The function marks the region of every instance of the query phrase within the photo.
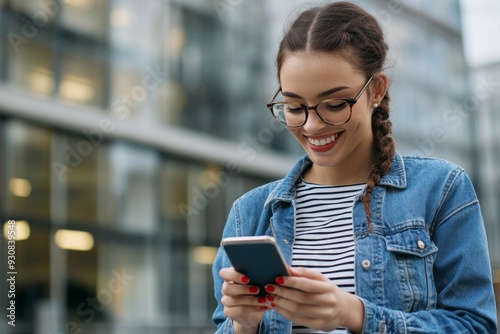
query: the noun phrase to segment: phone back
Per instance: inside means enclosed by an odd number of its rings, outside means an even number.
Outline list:
[[[235,270],[247,276],[250,280],[250,285],[255,285],[259,287],[261,295],[265,295],[264,285],[271,283],[274,284],[276,277],[289,275],[287,269],[279,252],[273,243],[262,242],[260,243],[248,243],[222,244]]]

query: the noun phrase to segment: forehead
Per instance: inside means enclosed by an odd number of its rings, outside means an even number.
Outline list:
[[[301,51],[287,54],[281,67],[279,75],[280,79],[280,83],[284,91],[292,91],[292,92],[308,90],[316,91],[330,89],[336,86],[352,86],[357,84],[364,77],[347,58],[340,53],[324,52],[309,52]]]

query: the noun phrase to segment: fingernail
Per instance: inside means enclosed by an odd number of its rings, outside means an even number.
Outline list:
[[[259,309],[262,310],[266,310],[269,308],[265,306],[260,306]]]
[[[276,283],[280,285],[285,283],[285,279],[282,277],[277,277],[275,281],[276,281]]]
[[[276,299],[274,297],[270,295],[266,295],[265,299],[267,299],[267,301],[272,302]]]
[[[272,307],[270,308],[275,308],[275,304],[273,303],[272,302],[270,306]]]
[[[258,299],[258,303],[266,303],[266,298],[262,297],[259,297]]]
[[[250,287],[249,290],[250,293],[254,294],[259,292],[259,288],[257,287]]]
[[[246,284],[247,283],[251,282],[250,281],[250,279],[245,275],[244,274],[241,278],[241,281]]]
[[[275,290],[275,288],[274,287],[270,285],[266,285],[265,288],[266,291],[269,292],[274,292]]]

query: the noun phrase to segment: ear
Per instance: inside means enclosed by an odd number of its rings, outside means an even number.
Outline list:
[[[389,84],[389,79],[387,75],[383,72],[381,72],[373,76],[372,82],[373,86],[371,93],[371,101],[370,101],[372,105],[375,103],[380,104],[380,103],[385,96],[387,92]]]

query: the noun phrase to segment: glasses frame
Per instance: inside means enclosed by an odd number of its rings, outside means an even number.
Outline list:
[[[281,125],[285,126],[289,128],[295,128],[300,127],[307,123],[308,118],[309,114],[309,110],[315,110],[319,118],[325,123],[331,125],[341,125],[347,123],[351,119],[352,115],[352,108],[356,103],[368,86],[372,80],[374,76],[370,76],[370,77],[365,84],[354,98],[335,98],[335,100],[340,100],[344,101],[349,105],[350,111],[349,117],[346,121],[339,123],[333,123],[325,121],[322,115],[317,109],[320,104],[329,100],[324,100],[320,102],[314,106],[309,106],[302,104],[300,105],[303,109],[305,113],[305,119],[303,123],[299,125],[290,126],[281,122],[276,116],[273,109],[276,104],[284,104],[284,102],[273,102],[281,91],[281,85],[276,92],[267,104],[267,108],[271,111],[273,118]]]

